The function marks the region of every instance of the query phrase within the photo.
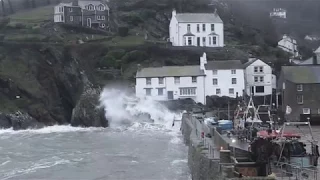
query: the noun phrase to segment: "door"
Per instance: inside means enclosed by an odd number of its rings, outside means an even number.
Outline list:
[[[169,100],[173,100],[173,91],[168,91],[167,94],[168,94],[168,98]]]
[[[87,18],[87,26],[90,27],[91,27],[91,18]]]
[[[197,46],[200,46],[200,37],[197,37]]]

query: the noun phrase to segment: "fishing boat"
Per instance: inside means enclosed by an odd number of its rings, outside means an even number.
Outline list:
[[[270,150],[268,155],[275,155],[276,159],[275,160],[276,164],[298,164],[302,168],[308,168],[313,167],[318,165],[319,152],[318,145],[318,141],[313,138],[310,122],[287,122],[278,130],[267,130],[259,131],[255,140],[251,144],[251,151],[255,156],[259,156],[263,150],[269,149]],[[301,131],[304,125],[304,130],[309,132]]]

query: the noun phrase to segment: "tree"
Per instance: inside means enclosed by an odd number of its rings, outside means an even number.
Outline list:
[[[129,27],[120,27],[119,26],[118,31],[119,36],[123,37],[128,36],[129,29],[127,28]]]

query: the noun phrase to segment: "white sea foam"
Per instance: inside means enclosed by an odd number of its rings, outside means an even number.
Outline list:
[[[179,114],[170,111],[163,105],[149,97],[141,98],[137,98],[133,95],[122,90],[113,88],[105,88],[100,96],[100,102],[102,107],[104,107],[106,113],[106,117],[110,122],[110,126],[114,128],[121,128],[125,127],[126,130],[135,130],[139,129],[150,130],[167,130],[180,129],[176,126],[172,126],[173,120],[179,118],[181,118]],[[152,119],[153,121],[149,120]]]
[[[96,128],[90,127],[92,128],[73,127],[69,125],[55,125],[53,126],[48,126],[43,128],[37,129],[29,129],[16,131],[11,128],[9,129],[1,129],[0,131],[0,135],[5,134],[27,134],[25,133],[32,134],[41,134],[60,133],[75,132],[79,132],[94,131],[103,130],[103,128]]]

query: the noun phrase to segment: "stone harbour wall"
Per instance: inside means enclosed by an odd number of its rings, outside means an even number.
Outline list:
[[[199,132],[202,132],[202,129],[196,129],[199,128],[194,121],[193,123],[192,115],[185,113],[182,118],[181,129],[182,135],[183,133],[184,142],[188,147],[188,164],[192,178],[192,180],[252,180],[275,180],[271,177],[251,177],[235,178],[234,168],[233,164],[229,163],[229,165],[221,165],[222,159],[218,158],[213,158],[204,142],[199,138]],[[223,156],[226,154],[230,154],[230,150],[225,150],[225,153],[220,152],[220,157],[224,159],[231,159]]]

